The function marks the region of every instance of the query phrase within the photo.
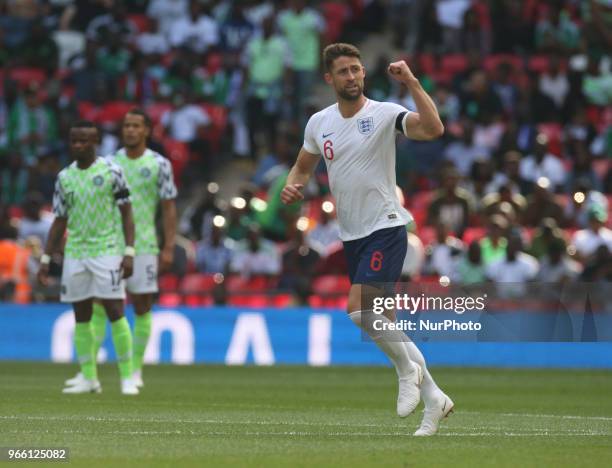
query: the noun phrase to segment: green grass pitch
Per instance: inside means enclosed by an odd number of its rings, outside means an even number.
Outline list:
[[[420,420],[421,410],[403,420],[395,415],[396,380],[393,369],[360,367],[328,368],[287,367],[160,366],[145,369],[145,389],[138,397],[125,397],[119,394],[117,371],[113,365],[101,366],[102,395],[61,395],[63,380],[75,374],[76,366],[23,363],[0,363],[0,446],[70,447],[71,466],[101,467],[116,466],[216,466],[331,466],[335,467],[492,466],[612,466],[612,372],[597,371],[470,369],[433,369],[435,377],[456,403],[456,412],[444,422],[440,434],[432,438],[411,437]]]

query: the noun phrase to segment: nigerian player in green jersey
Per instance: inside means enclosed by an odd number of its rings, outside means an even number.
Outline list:
[[[132,376],[132,338],[129,325],[124,315],[125,286],[124,279],[132,276],[134,249],[134,224],[129,190],[121,168],[107,159],[96,156],[97,130],[92,122],[82,121],[71,126],[69,135],[70,152],[75,161],[61,171],[57,178],[53,199],[53,210],[56,217],[50,229],[38,276],[42,283],[47,283],[50,255],[58,250],[64,234],[68,230],[67,240],[65,245],[60,297],[62,301],[72,303],[76,320],[74,341],[83,379],[64,389],[63,393],[98,393],[102,390],[97,377],[95,341],[91,322],[93,298],[100,298],[111,324],[121,379],[121,393],[133,395],[140,393]],[[117,233],[122,225],[124,243],[119,242]],[[114,215],[118,207],[120,219]]]
[[[135,310],[134,333],[134,355],[133,360],[134,380],[139,387],[143,387],[142,376],[142,368],[145,351],[152,328],[152,317],[151,310],[158,288],[157,279],[159,270],[163,271],[168,269],[172,264],[176,230],[176,215],[175,200],[177,193],[169,160],[147,148],[147,141],[151,128],[150,118],[141,110],[133,109],[125,115],[122,124],[122,139],[125,146],[108,159],[122,168],[130,190],[136,231],[135,244],[134,273],[126,282],[126,287]],[[97,349],[102,345],[106,333],[106,316],[100,304],[94,304],[94,311],[92,321]],[[155,218],[158,205],[161,205],[164,245],[161,251],[158,246]],[[69,384],[77,382],[82,376],[78,376],[65,382]]]

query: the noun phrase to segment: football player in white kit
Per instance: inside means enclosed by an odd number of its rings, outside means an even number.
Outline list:
[[[436,384],[428,371],[422,354],[403,332],[395,330],[376,331],[374,325],[379,329],[395,321],[395,310],[379,316],[373,313],[371,303],[362,304],[362,294],[369,296],[380,294],[380,284],[393,285],[398,281],[407,249],[406,225],[412,218],[402,206],[396,194],[395,153],[395,137],[398,132],[414,140],[430,140],[442,136],[444,128],[434,104],[404,61],[392,62],[388,68],[389,75],[409,89],[418,111],[412,112],[397,104],[373,101],[363,95],[365,72],[359,50],[350,44],[337,43],[327,46],[323,53],[326,81],[335,91],[337,102],[312,116],[306,125],[304,142],[281,195],[283,203],[289,204],[303,199],[302,190],[323,155],[328,171],[330,189],[336,200],[338,218],[352,285],[348,300],[348,314],[352,321],[369,335],[395,366],[399,381],[397,412],[400,417],[411,415],[423,397],[425,408],[423,419],[415,435],[432,435],[437,432],[440,421],[452,411],[454,403]]]

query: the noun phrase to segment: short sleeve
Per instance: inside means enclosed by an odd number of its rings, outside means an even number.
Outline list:
[[[304,133],[304,139],[303,148],[308,152],[312,154],[321,154],[316,142],[316,121],[315,123],[316,114],[311,117],[307,123]]]
[[[158,184],[158,195],[161,200],[171,200],[177,198],[177,189],[175,185],[172,168],[169,160],[159,155],[158,159],[159,163]]]
[[[53,212],[56,217],[67,217],[67,213],[68,209],[66,200],[66,196],[61,183],[60,177],[58,176],[57,180],[56,180],[52,203],[53,207]]]
[[[412,112],[403,106],[395,103],[391,103],[387,102],[389,103],[385,103],[385,120],[390,125],[394,127],[397,133],[406,134],[406,128],[405,124],[407,116]],[[400,119],[400,123],[401,132],[398,128],[398,117]]]
[[[110,164],[110,169],[112,177],[112,191],[116,201],[117,205],[122,205],[131,202],[129,188],[122,169],[118,165],[114,164]]]

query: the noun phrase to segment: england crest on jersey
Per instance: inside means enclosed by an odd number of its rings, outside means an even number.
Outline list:
[[[358,119],[357,123],[358,129],[361,134],[367,135],[371,133],[374,129],[374,126],[373,117],[365,117],[367,118]]]

